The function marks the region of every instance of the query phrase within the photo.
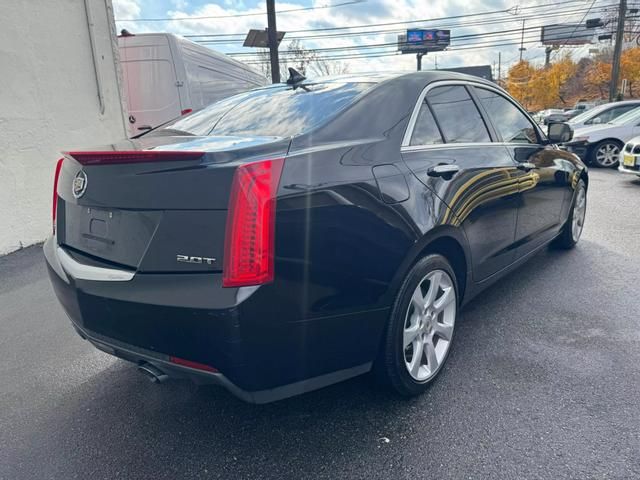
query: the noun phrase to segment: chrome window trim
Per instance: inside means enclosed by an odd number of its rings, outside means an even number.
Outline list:
[[[109,268],[105,268],[82,264],[74,259],[61,248],[57,246],[56,253],[59,261],[64,271],[75,279],[94,281],[129,281],[133,279],[135,272]]]
[[[476,143],[442,143],[438,144],[416,145],[401,146],[401,151],[405,152],[426,150],[437,149],[453,149],[472,148],[480,146],[488,146],[505,145],[504,143],[492,142],[480,142]]]
[[[530,147],[540,147],[540,144],[536,144],[512,142],[479,142],[477,143],[449,143],[421,145],[417,145],[401,147],[401,152],[407,152],[427,150],[438,149],[454,149],[475,148],[479,146],[498,146],[507,147],[511,146],[516,147],[521,147],[525,146]]]
[[[511,99],[505,91],[498,87],[471,80],[441,80],[430,83],[423,89],[414,107],[401,144],[401,151],[408,151],[428,148],[461,147],[489,145],[510,145],[514,142],[507,143],[503,142],[454,143],[447,143],[423,145],[411,145],[410,142],[417,120],[420,109],[424,103],[424,99],[431,89],[438,87],[452,85],[471,86],[481,88],[495,92],[503,97],[521,111],[537,130],[541,140],[545,137],[539,127],[521,107]],[[486,118],[482,111],[478,107],[478,111],[483,119],[492,123],[490,118]],[[517,145],[536,145],[523,143]]]

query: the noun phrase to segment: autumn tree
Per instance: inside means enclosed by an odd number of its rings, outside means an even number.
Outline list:
[[[634,96],[633,88],[640,82],[640,47],[635,47],[624,51],[621,57],[621,78],[627,80],[629,88],[629,95]]]
[[[507,80],[507,90],[528,109],[540,109],[552,107],[560,103],[564,104],[568,103],[564,96],[564,85],[575,73],[578,68],[568,55],[547,68],[537,68],[525,61],[518,62],[509,70]]]
[[[535,72],[535,68],[527,61],[520,61],[512,66],[509,70],[506,81],[506,88],[513,97],[515,98],[527,108],[531,108],[532,98],[533,100],[531,85]]]
[[[608,89],[611,73],[611,64],[600,61],[596,61],[588,70],[585,79],[586,86],[591,86],[597,88],[602,98],[608,95]]]

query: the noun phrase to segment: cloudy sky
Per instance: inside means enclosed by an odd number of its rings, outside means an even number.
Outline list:
[[[518,60],[522,25],[525,20],[524,40],[526,49],[523,58],[539,62],[544,62],[544,48],[540,42],[540,26],[571,22],[582,22],[587,18],[603,17],[614,8],[614,0],[337,0],[276,0],[278,30],[288,32],[280,50],[286,50],[289,39],[298,39],[306,49],[320,49],[317,55],[348,64],[350,72],[385,70],[414,70],[416,61],[415,55],[398,55],[394,46],[398,34],[411,27],[451,29],[452,41],[449,51],[429,55],[423,59],[423,68],[446,67],[492,64],[498,61],[498,51],[502,54],[503,76],[508,65]],[[125,28],[135,33],[164,31],[184,35],[210,35],[190,38],[195,41],[208,41],[207,46],[228,54],[242,53],[235,57],[249,63],[259,60],[253,55],[254,49],[242,47],[242,41],[249,28],[266,28],[266,8],[263,0],[113,0],[118,29]],[[588,47],[570,49],[576,56],[588,55]]]

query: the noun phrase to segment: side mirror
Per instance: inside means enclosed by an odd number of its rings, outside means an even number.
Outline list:
[[[595,117],[597,118],[593,119],[592,124],[597,125],[602,123],[602,119],[599,117]]]
[[[548,127],[548,132],[547,136],[550,143],[556,144],[569,142],[573,137],[573,130],[569,124],[565,123],[551,123]]]

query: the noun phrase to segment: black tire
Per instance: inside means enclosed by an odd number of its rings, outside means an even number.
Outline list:
[[[424,257],[415,264],[406,277],[395,300],[380,351],[374,367],[374,371],[379,381],[385,386],[403,396],[413,396],[423,393],[439,375],[450,351],[453,338],[454,327],[446,344],[447,348],[434,373],[428,378],[423,381],[419,381],[412,377],[406,364],[406,356],[408,347],[403,346],[404,333],[410,307],[414,293],[420,284],[430,275],[445,272],[451,281],[455,297],[451,302],[455,302],[455,310],[452,315],[449,309],[449,317],[453,318],[453,328],[457,322],[459,306],[458,283],[455,273],[448,261],[442,255],[432,254]],[[433,303],[435,305],[445,292],[440,289],[441,293]],[[436,342],[441,341],[436,337]]]
[[[587,190],[585,182],[583,180],[579,180],[575,192],[568,218],[561,231],[560,235],[553,241],[552,246],[561,249],[572,249],[578,242],[582,232],[582,225],[584,222],[584,214],[582,214],[582,222],[577,237],[574,234],[573,225],[574,227],[574,216],[577,202],[579,201],[580,189],[584,190],[584,208],[586,214],[586,204],[587,200],[586,195]]]
[[[589,163],[600,168],[616,168],[619,164],[618,160],[610,164],[608,160],[598,159],[598,154],[602,149],[613,148],[617,149],[619,155],[622,151],[623,146],[622,142],[616,140],[608,139],[609,140],[604,140],[598,143],[591,148],[589,155]]]

